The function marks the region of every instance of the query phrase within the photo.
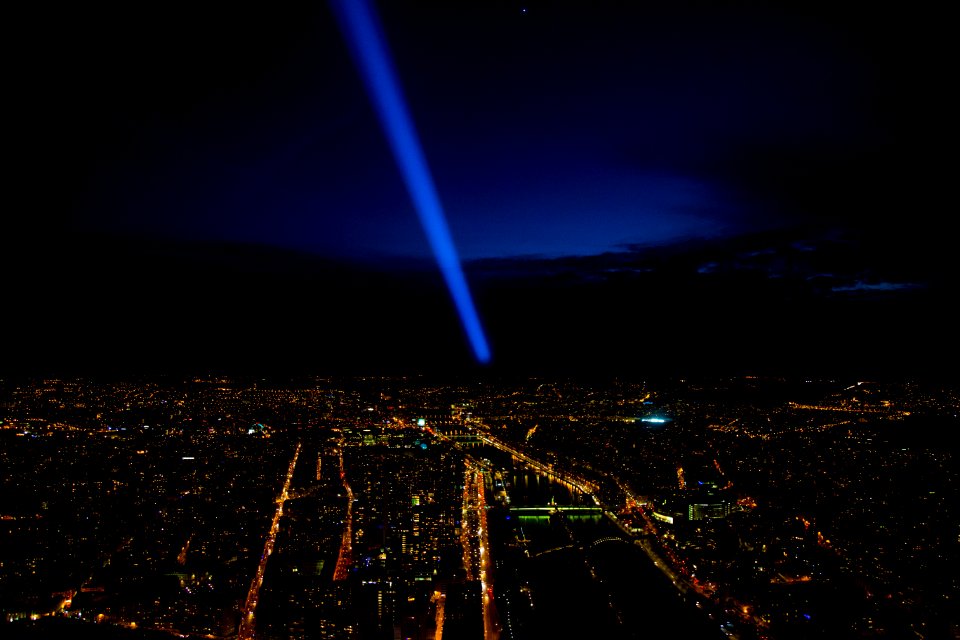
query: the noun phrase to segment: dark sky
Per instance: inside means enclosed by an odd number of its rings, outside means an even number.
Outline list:
[[[947,230],[955,208],[944,152],[953,148],[947,18],[925,8],[833,3],[378,2],[385,35],[494,349],[494,369],[540,371],[837,373],[917,376],[949,374],[957,353],[954,324],[955,240]],[[281,6],[139,3],[116,6],[33,7],[12,15],[10,178],[4,226],[8,274],[4,310],[10,325],[5,371],[217,369],[380,370],[469,367],[470,355],[388,146],[330,9],[321,2]]]

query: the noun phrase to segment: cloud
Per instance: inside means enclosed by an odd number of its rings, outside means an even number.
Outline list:
[[[830,291],[841,293],[885,292],[893,291],[912,290],[925,288],[926,285],[921,283],[903,282],[876,282],[870,283],[859,280],[851,285],[833,286]]]

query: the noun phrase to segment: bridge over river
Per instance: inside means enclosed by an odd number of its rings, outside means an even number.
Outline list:
[[[510,513],[521,515],[541,515],[553,513],[561,513],[569,515],[586,515],[590,514],[597,515],[604,514],[604,509],[595,506],[555,505],[548,505],[546,506],[515,506],[509,508]]]
[[[516,640],[543,638],[622,638],[626,640],[670,636],[710,639],[725,637],[714,622],[707,619],[654,563],[643,543],[597,500],[598,485],[562,465],[538,458],[481,430],[467,429],[460,433],[436,434],[468,452],[471,459],[484,465],[488,557],[494,560],[485,582],[495,598],[500,625],[488,638]]]
[[[502,625],[501,640],[549,637],[562,638],[645,638],[670,635],[681,637],[722,638],[718,626],[695,609],[652,562],[635,537],[617,521],[616,516],[603,508],[584,479],[562,475],[555,469],[498,447],[486,452],[491,465],[487,472],[490,509],[487,513],[490,547],[497,566],[491,578]]]

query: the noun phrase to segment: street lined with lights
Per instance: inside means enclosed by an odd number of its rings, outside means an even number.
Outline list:
[[[339,450],[339,473],[347,495],[347,507],[340,549],[333,577],[333,581],[341,581],[347,579],[352,560],[353,514],[353,505],[354,499],[352,490],[347,480],[343,460],[343,451],[342,446]]]
[[[249,590],[242,613],[238,636],[239,640],[253,640],[255,631],[255,612],[258,600],[258,594],[264,578],[268,561],[273,550],[279,526],[279,521],[283,514],[283,505],[289,497],[289,490],[301,447],[301,443],[298,443],[288,469],[283,486],[277,501],[277,507],[270,526],[258,568]]]

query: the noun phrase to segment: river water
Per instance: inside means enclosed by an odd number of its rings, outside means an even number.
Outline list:
[[[593,505],[592,500],[504,458],[495,462],[500,465],[511,505],[491,507],[487,516],[496,565],[494,583],[503,631],[500,640],[521,640],[545,638],[648,638],[668,635],[684,638],[722,638],[719,627],[682,598],[666,577],[655,568],[642,549],[628,540],[605,515],[587,512],[555,514],[548,511],[524,512],[523,507],[550,505]],[[499,488],[494,480],[490,487],[495,492]]]

